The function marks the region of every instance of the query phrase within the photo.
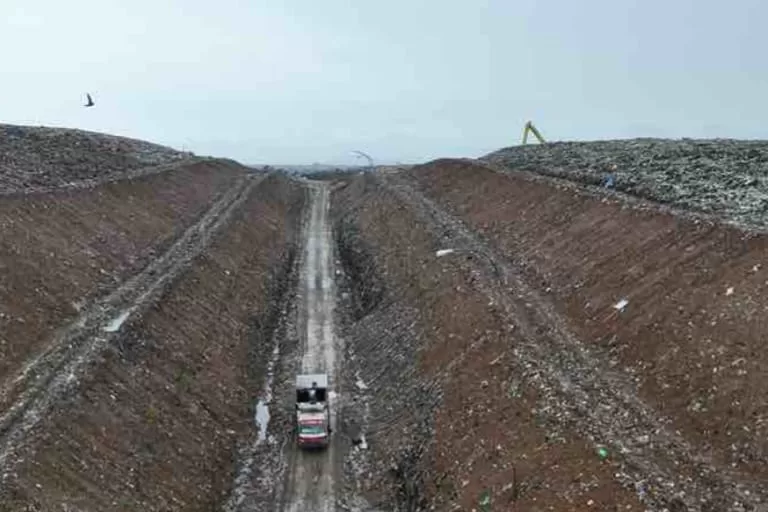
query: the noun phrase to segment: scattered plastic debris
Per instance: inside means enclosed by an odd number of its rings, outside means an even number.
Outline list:
[[[449,254],[453,253],[456,250],[452,249],[443,249],[436,251],[436,256],[439,257]]]
[[[254,419],[258,429],[258,439],[257,444],[261,444],[267,441],[267,432],[270,420],[270,414],[268,404],[272,400],[273,394],[272,388],[274,379],[275,367],[278,361],[280,354],[280,345],[276,343],[272,351],[272,356],[267,365],[267,377],[262,392],[262,397],[257,401],[255,412]]]
[[[117,317],[112,320],[108,325],[104,327],[104,331],[111,333],[119,331],[124,322],[128,319],[131,313],[131,310],[127,310],[122,313]]]
[[[629,303],[629,301],[625,298],[623,298],[612,307],[620,312],[623,312],[626,307]]]
[[[365,390],[369,388],[359,376],[356,382],[356,386],[360,391]]]
[[[520,388],[521,386],[519,381],[513,380],[510,384],[508,390],[508,397],[511,398],[516,398],[520,396],[521,392]]]
[[[603,447],[599,447],[597,451],[597,453],[601,460],[605,460],[608,457],[609,453],[607,449]]]
[[[255,420],[258,427],[258,436],[259,442],[264,442],[267,437],[267,430],[270,418],[269,409],[267,403],[263,400],[259,400],[256,406]]]
[[[491,500],[490,491],[486,489],[482,492],[480,496],[479,503],[480,510],[486,512],[490,511]]]
[[[730,287],[728,288],[727,289],[725,295],[728,296],[732,295],[734,292],[734,287]]]

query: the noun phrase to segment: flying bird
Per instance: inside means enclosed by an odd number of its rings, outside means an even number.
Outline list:
[[[87,103],[83,106],[87,107],[91,107],[95,105],[90,94],[88,92],[87,94]]]

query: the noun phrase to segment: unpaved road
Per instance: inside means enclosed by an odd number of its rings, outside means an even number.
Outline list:
[[[304,245],[301,273],[301,289],[300,325],[304,325],[303,353],[301,365],[301,373],[328,373],[330,390],[335,389],[338,378],[337,354],[342,354],[334,333],[335,288],[331,228],[328,221],[330,202],[330,190],[326,183],[308,182],[311,198],[311,211],[309,222],[305,224]],[[283,510],[290,512],[335,511],[335,483],[341,458],[337,456],[336,430],[337,418],[333,392],[331,392],[331,418],[332,432],[330,445],[327,450],[317,452],[301,451],[294,445],[290,455]]]

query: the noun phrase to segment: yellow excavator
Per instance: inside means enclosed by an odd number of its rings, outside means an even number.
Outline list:
[[[538,130],[534,126],[531,121],[527,121],[524,126],[522,142],[523,145],[527,143],[528,136],[529,132],[533,134],[541,144],[545,143],[544,139]]]

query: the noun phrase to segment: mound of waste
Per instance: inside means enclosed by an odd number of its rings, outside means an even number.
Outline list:
[[[505,148],[484,156],[482,160],[516,170],[526,170],[595,185],[607,184],[626,193],[696,211],[717,215],[730,222],[765,228],[768,223],[768,142],[721,139],[701,140],[632,139],[594,142],[562,142]]]
[[[84,181],[114,178],[131,170],[171,163],[188,158],[190,154],[155,144],[128,138],[71,129],[6,125],[0,125],[0,192],[15,192],[62,186]]]

